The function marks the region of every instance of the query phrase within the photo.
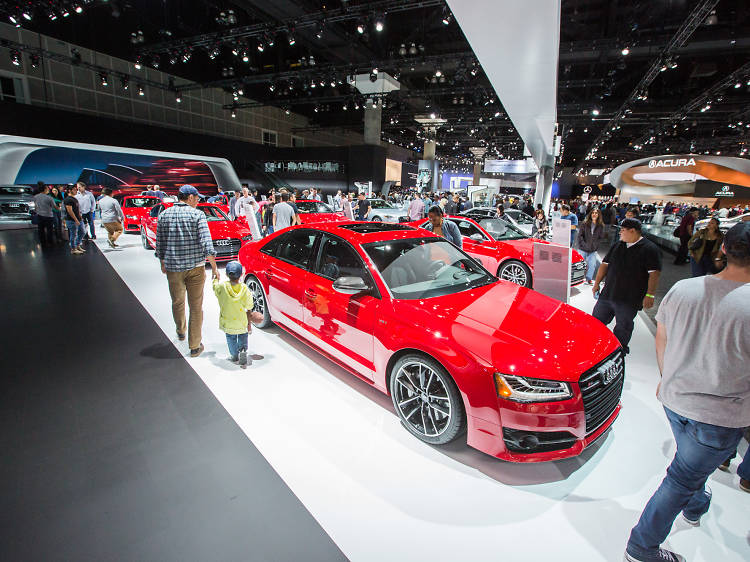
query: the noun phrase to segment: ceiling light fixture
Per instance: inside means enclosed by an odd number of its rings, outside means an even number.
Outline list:
[[[378,16],[375,20],[375,28],[377,32],[382,32],[384,29],[385,23],[384,25],[384,20],[382,16]]]
[[[138,87],[138,95],[141,96],[145,96],[145,94],[143,86],[139,84]]]
[[[100,76],[100,80],[101,86],[105,87],[108,86],[108,78],[106,73],[100,73],[99,78]]]
[[[630,50],[628,47],[624,47],[621,52],[621,53],[623,56],[627,56],[630,54]]]
[[[15,66],[20,66],[21,64],[20,55],[19,51],[15,50],[11,50],[13,51],[10,51],[10,57],[11,63]]]
[[[356,29],[359,34],[362,35],[365,33],[365,26],[364,22],[361,22],[361,21],[357,23],[357,25]]]

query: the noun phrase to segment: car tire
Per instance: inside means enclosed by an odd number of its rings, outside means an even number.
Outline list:
[[[466,430],[466,415],[461,395],[454,381],[443,367],[436,361],[428,356],[417,354],[408,354],[398,360],[394,365],[390,374],[390,391],[394,407],[405,428],[421,441],[434,445],[444,445],[454,440]]]
[[[370,220],[373,222],[383,222],[383,219],[379,216],[375,216]]]
[[[151,246],[145,233],[145,228],[141,227],[140,231],[142,246],[147,250],[153,250],[152,246]]]
[[[261,313],[263,316],[263,321],[259,323],[253,323],[254,326],[260,329],[264,329],[270,326],[272,323],[268,309],[267,298],[262,285],[258,278],[253,275],[248,275],[245,280],[245,283],[253,296],[253,311]]]
[[[498,278],[515,283],[522,286],[530,288],[532,287],[532,276],[530,268],[522,262],[517,260],[508,260],[500,265],[498,269],[497,276]]]

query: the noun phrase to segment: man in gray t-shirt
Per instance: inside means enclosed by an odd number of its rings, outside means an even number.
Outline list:
[[[37,216],[37,222],[40,242],[43,247],[54,244],[54,227],[53,210],[56,206],[54,200],[49,194],[49,187],[41,182],[39,182],[39,187],[40,191],[34,197],[34,210]]]
[[[722,248],[727,257],[727,267],[717,275],[687,279],[676,283],[663,300],[657,313],[656,354],[662,379],[656,394],[663,405],[677,443],[675,456],[661,485],[649,501],[631,534],[626,550],[628,561],[683,560],[675,554],[660,548],[680,511],[688,525],[698,526],[701,518],[710,508],[711,492],[705,488],[706,479],[736,450],[745,426],[750,426],[750,336],[750,223],[740,223],[727,231]],[[740,473],[741,484],[750,487],[750,482]]]
[[[273,210],[273,227],[275,232],[284,228],[291,226],[295,215],[293,207],[288,203],[289,199],[289,193],[282,193],[282,202],[274,205]]]

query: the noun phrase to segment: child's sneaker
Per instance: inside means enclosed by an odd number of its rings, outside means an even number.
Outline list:
[[[238,363],[239,359],[238,357],[234,357],[230,356],[229,358],[228,356],[228,360],[233,363]]]
[[[242,368],[246,368],[248,361],[247,351],[245,349],[241,349],[239,352],[239,364]]]

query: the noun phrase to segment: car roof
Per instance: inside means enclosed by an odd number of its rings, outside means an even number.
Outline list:
[[[354,221],[350,222],[315,224],[315,230],[329,232],[355,244],[366,244],[370,243],[413,238],[424,238],[436,235],[414,227],[400,224],[372,222],[361,222]],[[304,224],[295,228],[306,228]]]

